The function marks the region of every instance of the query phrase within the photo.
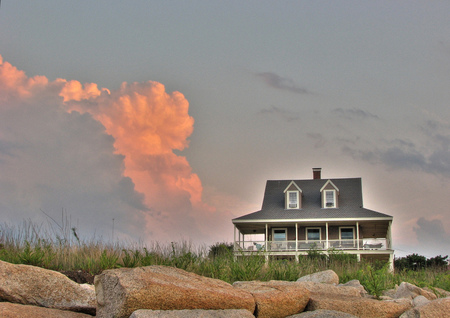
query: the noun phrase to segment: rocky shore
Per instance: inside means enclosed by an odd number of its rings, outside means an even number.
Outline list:
[[[330,270],[299,278],[296,282],[278,281],[263,282],[259,281],[236,282],[232,285],[220,280],[208,278],[172,267],[154,266],[108,270],[94,277],[94,285],[77,283],[61,273],[27,265],[16,265],[0,261],[0,317],[41,318],[45,317],[80,318],[98,317],[131,318],[225,317],[274,318],[283,317],[300,318],[341,317],[345,318],[356,317],[372,318],[393,317],[409,318],[414,317],[447,317],[450,310],[450,293],[439,289],[429,290],[404,282],[378,299],[368,294],[362,285],[356,280],[340,285],[338,275]]]

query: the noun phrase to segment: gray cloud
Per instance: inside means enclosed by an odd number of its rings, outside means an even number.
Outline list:
[[[274,73],[268,72],[265,72],[261,73],[257,73],[256,76],[260,78],[268,85],[273,88],[284,90],[295,93],[300,94],[310,94],[311,92],[304,88],[297,85],[293,80],[288,78],[284,78]]]
[[[428,253],[427,257],[433,257],[445,250],[448,256],[450,253],[450,249],[447,243],[450,239],[450,234],[446,232],[441,220],[434,219],[436,220],[428,220],[422,217],[417,220],[417,226],[413,228],[413,229],[417,236],[418,243],[420,248]]]
[[[341,117],[349,119],[379,119],[379,117],[378,116],[364,110],[355,108],[351,109],[349,109],[337,108],[331,111]]]
[[[300,119],[300,115],[296,112],[291,111],[271,105],[270,108],[266,108],[259,111],[258,114],[261,115],[273,115],[281,117],[284,121],[285,120],[289,122],[292,121],[296,121]]]
[[[61,216],[61,209],[65,210],[83,237],[88,238],[94,235],[109,238],[111,233],[111,223],[114,218],[117,238],[122,234],[126,237],[130,237],[129,233],[136,233],[136,239],[145,227],[139,220],[144,212],[148,209],[143,202],[143,195],[135,191],[133,182],[128,178],[123,176],[124,164],[124,156],[115,154],[114,139],[105,132],[105,128],[88,114],[70,113],[61,110],[57,104],[43,104],[37,103],[33,104],[17,103],[8,109],[0,109],[0,167],[2,172],[0,176],[0,210],[2,214],[2,221],[13,222],[22,219],[28,219],[39,223],[47,218],[41,211],[53,217]]]

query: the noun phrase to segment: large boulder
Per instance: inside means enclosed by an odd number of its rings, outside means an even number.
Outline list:
[[[301,277],[296,281],[299,282],[311,282],[320,283],[331,284],[335,285],[339,284],[339,278],[337,274],[332,270],[327,270],[319,272],[318,272],[308,275]]]
[[[429,302],[429,303],[413,308],[407,311],[400,316],[400,318],[417,318],[415,317],[426,318],[448,317],[450,312],[450,298],[440,298],[442,299],[437,299]]]
[[[35,306],[18,304],[6,302],[0,302],[0,317],[5,318],[63,318],[92,318],[92,316],[87,314],[61,310],[57,309],[53,309]]]
[[[278,281],[260,282],[262,281],[249,281],[247,282],[234,282],[233,287],[244,290],[251,293],[255,299],[256,305],[255,315],[259,318],[280,318],[295,314],[303,311],[309,300],[310,292],[304,287],[294,282]]]
[[[412,284],[406,282],[402,282],[398,288],[393,296],[393,298],[405,298],[412,299],[420,295],[421,295],[428,299],[429,300],[433,300],[437,298],[437,296],[433,293],[425,290]]]
[[[333,310],[330,310],[320,309],[318,310],[305,312],[287,317],[285,318],[357,318],[359,317],[350,314]]]
[[[344,312],[358,317],[373,318],[392,318],[400,316],[402,313],[411,308],[411,301],[406,299],[389,301],[382,301],[361,297],[339,296],[322,295],[318,294],[312,294],[309,302],[306,308],[306,311],[313,311],[323,309]]]
[[[96,304],[94,289],[87,286],[78,284],[74,282],[61,273],[37,267],[26,265],[16,265],[0,261],[0,299],[10,302],[65,310],[95,314]]]
[[[128,318],[135,310],[142,309],[165,310],[198,309],[245,309],[253,313],[255,308],[255,301],[251,294],[241,289],[234,288],[229,284],[220,280],[205,277],[179,269],[165,266],[147,266],[149,267],[113,269],[105,271],[96,277],[94,282],[97,299],[97,317],[112,317],[119,318],[124,317]]]
[[[318,294],[324,296],[338,296],[357,297],[361,297],[361,290],[358,288],[350,286],[337,286],[320,283],[310,282],[297,282],[297,284],[309,290],[311,294]]]
[[[243,309],[210,310],[197,309],[193,310],[154,310],[142,309],[134,312],[129,318],[254,318],[254,315],[247,310]]]
[[[343,284],[339,284],[338,286],[346,286],[353,287],[359,290],[362,297],[363,296],[367,296],[368,294],[364,287],[360,282],[359,280],[355,279],[353,280],[351,280]]]

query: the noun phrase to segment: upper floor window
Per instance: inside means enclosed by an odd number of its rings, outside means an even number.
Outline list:
[[[333,190],[325,190],[325,207],[327,208],[331,208],[336,207],[335,195],[335,191]]]
[[[323,186],[320,190],[322,199],[321,198],[322,204],[322,208],[338,208],[339,204],[338,203],[339,190],[334,183],[330,180],[328,180]]]
[[[298,191],[288,191],[288,201],[289,199],[288,205],[288,209],[296,209],[299,207],[298,196]]]
[[[302,200],[301,194],[302,196],[302,191],[294,181],[291,181],[284,191],[285,195],[285,209],[301,209],[302,204],[301,200]]]

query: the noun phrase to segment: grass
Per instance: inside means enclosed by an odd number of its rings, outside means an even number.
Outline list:
[[[380,296],[383,290],[390,289],[404,281],[422,287],[441,288],[450,292],[450,271],[433,268],[426,268],[418,271],[406,270],[390,274],[386,266],[356,261],[353,257],[334,251],[331,257],[327,258],[313,251],[306,257],[300,257],[299,262],[284,260],[273,260],[266,264],[264,257],[257,254],[253,256],[235,258],[226,243],[218,243],[208,248],[204,247],[197,248],[187,241],[162,244],[155,242],[149,245],[135,244],[108,243],[98,240],[83,241],[76,234],[76,229],[66,229],[62,227],[48,231],[29,222],[24,222],[19,228],[0,223],[0,260],[18,264],[27,264],[60,271],[82,270],[94,275],[101,273],[103,270],[124,267],[133,267],[153,265],[163,265],[175,267],[201,275],[229,282],[253,280],[280,280],[293,281],[302,276],[331,268],[338,274],[341,284],[357,278],[371,295]]]

